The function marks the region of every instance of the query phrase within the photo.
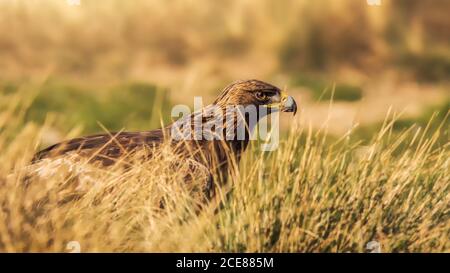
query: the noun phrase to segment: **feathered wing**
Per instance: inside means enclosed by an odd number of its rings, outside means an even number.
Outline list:
[[[104,166],[111,166],[119,160],[140,150],[146,150],[144,155],[148,158],[155,156],[165,143],[169,145],[172,152],[175,156],[171,164],[174,171],[186,172],[184,179],[187,185],[192,186],[192,191],[208,199],[214,196],[215,183],[221,184],[226,182],[229,172],[236,169],[240,154],[246,149],[248,138],[244,140],[195,140],[193,134],[195,130],[186,130],[191,138],[173,139],[171,135],[173,130],[178,132],[180,125],[176,122],[167,127],[151,131],[137,132],[124,132],[93,135],[69,140],[49,147],[37,153],[32,162],[33,164],[46,159],[63,158],[72,155],[80,156],[87,159],[91,162],[99,162]],[[195,118],[204,111],[198,111],[187,118],[186,128],[182,125],[181,129],[194,129],[197,119],[204,125],[215,122],[214,118],[201,116],[201,119]],[[212,129],[211,134],[225,136],[226,126],[219,131],[213,126],[205,126]],[[180,124],[184,124],[182,119]]]
[[[32,160],[33,163],[46,158],[56,157],[74,153],[81,156],[89,158],[94,161],[101,161],[105,167],[112,164],[118,159],[137,150],[137,149],[146,147],[151,148],[158,146],[164,141],[164,136],[162,128],[157,130],[141,132],[124,132],[105,134],[101,134],[77,138],[56,144],[45,149],[37,153]]]

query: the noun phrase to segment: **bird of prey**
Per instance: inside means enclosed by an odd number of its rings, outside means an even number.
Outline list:
[[[37,153],[31,162],[35,163],[48,159],[61,158],[75,154],[79,156],[88,158],[90,162],[95,162],[99,165],[106,167],[114,164],[124,157],[139,151],[146,151],[144,160],[150,158],[165,143],[169,145],[178,158],[188,159],[197,166],[201,166],[208,171],[208,175],[201,187],[201,191],[206,199],[210,199],[214,194],[214,186],[224,184],[230,171],[238,162],[249,143],[251,131],[254,126],[251,122],[249,113],[239,111],[229,111],[229,109],[240,106],[244,107],[253,106],[258,109],[265,109],[266,113],[256,112],[256,123],[264,116],[276,111],[296,113],[297,107],[295,100],[277,87],[259,80],[246,80],[235,82],[224,88],[212,104],[163,128],[149,131],[137,132],[121,132],[105,134],[100,134],[77,138],[53,145]],[[205,137],[205,131],[201,132],[199,137],[192,135],[197,133],[195,128],[207,130],[211,137]],[[217,116],[224,120],[231,121],[220,123],[224,126],[217,126]],[[244,134],[239,134],[239,124],[244,124]],[[183,121],[187,121],[182,127]]]

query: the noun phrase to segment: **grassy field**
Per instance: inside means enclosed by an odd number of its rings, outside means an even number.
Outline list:
[[[338,139],[328,137],[326,130],[314,131],[306,124],[293,125],[277,151],[263,154],[254,144],[243,159],[238,176],[233,179],[214,204],[207,206],[198,214],[195,209],[196,205],[183,185],[182,176],[169,170],[167,166],[173,155],[161,153],[155,160],[144,163],[135,162],[132,168],[124,170],[117,167],[105,170],[80,164],[85,180],[74,176],[73,165],[61,164],[49,178],[28,178],[25,188],[26,167],[40,140],[40,135],[54,120],[48,120],[43,124],[24,120],[32,102],[16,95],[8,99],[8,107],[0,113],[0,194],[1,198],[0,223],[0,251],[12,252],[17,251],[69,251],[70,241],[79,242],[82,251],[151,251],[310,252],[365,252],[370,241],[379,242],[382,252],[450,252],[450,170],[449,166],[450,150],[448,117],[432,118],[428,127],[413,126],[406,130],[394,131],[396,117],[391,114],[364,145],[350,133]],[[166,200],[167,207],[161,212],[157,203],[160,198]],[[79,187],[76,181],[84,181],[84,187]]]
[[[68,251],[78,241],[82,251],[127,251],[366,252],[368,242],[378,242],[383,252],[450,252],[450,123],[448,115],[450,108],[450,21],[448,0],[383,0],[381,6],[369,6],[365,0],[233,0],[225,1],[195,0],[79,1],[80,6],[64,0],[16,0],[0,2],[0,252],[39,252]],[[214,202],[197,214],[197,206],[182,182],[182,175],[169,171],[166,163],[175,159],[163,151],[156,159],[145,163],[133,162],[133,167],[124,171],[118,167],[106,170],[83,164],[62,164],[47,178],[30,177],[28,166],[33,154],[40,149],[63,140],[106,130],[151,130],[171,121],[170,110],[176,103],[192,106],[193,96],[203,96],[205,104],[210,102],[232,80],[256,78],[286,89],[299,103],[299,115],[281,119],[281,146],[275,152],[261,153],[255,143],[246,153],[240,165],[240,172]],[[162,197],[167,205],[163,212],[158,208]]]

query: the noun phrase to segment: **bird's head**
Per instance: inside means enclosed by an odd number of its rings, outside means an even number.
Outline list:
[[[214,104],[223,107],[240,105],[245,106],[251,105],[267,107],[270,111],[269,112],[279,111],[286,112],[291,112],[295,115],[297,111],[297,105],[293,97],[289,96],[283,91],[273,85],[257,80],[245,80],[243,81],[238,81],[231,84],[224,88],[219,97],[215,100]]]

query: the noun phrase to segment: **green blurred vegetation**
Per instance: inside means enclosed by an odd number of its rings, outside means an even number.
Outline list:
[[[328,81],[324,78],[316,76],[311,76],[307,74],[299,74],[293,78],[292,83],[295,86],[299,86],[304,87],[311,91],[314,99],[328,100],[331,99],[338,101],[356,101],[361,99],[363,95],[363,91],[361,87],[346,83],[334,83]]]
[[[400,57],[399,64],[406,69],[412,69],[414,76],[418,81],[425,82],[434,82],[439,81],[446,80],[450,79],[450,55],[440,53],[430,52],[426,52],[426,53],[419,55],[411,53],[405,53]]]
[[[419,129],[423,132],[426,128],[425,137],[431,138],[433,133],[437,131],[439,127],[441,127],[439,137],[436,142],[437,145],[442,146],[446,145],[450,140],[450,116],[450,99],[437,105],[428,107],[420,116],[413,118],[399,118],[393,124],[390,133],[391,137],[397,137],[408,129],[413,128]],[[383,122],[357,127],[350,137],[355,141],[367,143],[377,137],[375,133],[379,131],[383,126]],[[399,150],[406,148],[403,144],[398,146]]]
[[[168,90],[146,83],[126,83],[107,88],[100,88],[96,89],[81,87],[79,85],[63,83],[56,81],[49,81],[41,86],[32,87],[33,91],[24,91],[29,93],[36,92],[35,98],[27,110],[25,117],[25,121],[32,121],[43,124],[50,114],[55,118],[54,124],[59,130],[67,131],[81,125],[84,133],[94,133],[102,130],[99,123],[105,126],[107,130],[115,131],[123,129],[130,130],[147,130],[161,126],[161,118],[165,125],[170,121],[170,103],[168,97]],[[18,92],[18,85],[10,82],[1,84],[0,92],[9,93]]]

